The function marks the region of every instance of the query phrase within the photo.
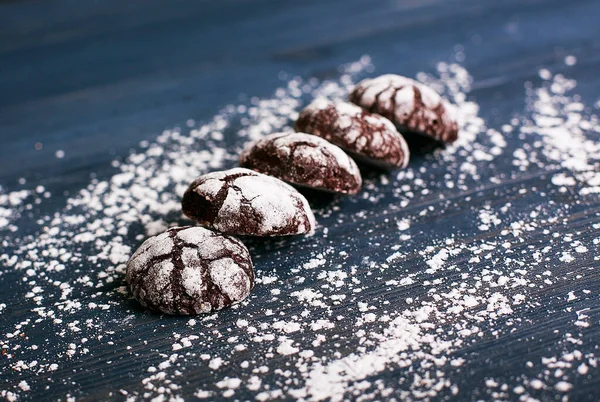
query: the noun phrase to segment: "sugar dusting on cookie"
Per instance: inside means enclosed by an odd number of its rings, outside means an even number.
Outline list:
[[[142,244],[127,263],[126,281],[135,298],[143,305],[158,313],[190,315],[215,311],[245,299],[254,285],[254,274],[251,258],[245,246],[236,238],[223,235],[203,227],[174,227],[157,236],[151,237]]]
[[[295,123],[295,130],[320,136],[344,149],[359,159],[384,167],[393,168],[404,168],[408,165],[410,156],[408,146],[404,138],[397,130],[391,121],[379,115],[370,113],[351,103],[339,101],[335,102],[319,97],[303,109]]]
[[[98,354],[100,372],[126,370],[132,376],[128,386],[112,393],[133,400],[175,400],[204,398],[340,400],[463,398],[534,400],[568,395],[599,378],[596,344],[590,335],[598,320],[589,303],[597,303],[597,293],[585,284],[591,268],[598,264],[600,217],[585,209],[600,187],[598,146],[592,141],[600,130],[597,109],[578,98],[575,80],[541,69],[539,79],[525,84],[526,108],[497,127],[489,127],[481,116],[470,74],[459,64],[440,63],[436,72],[415,76],[454,103],[461,131],[456,142],[391,175],[379,175],[365,181],[363,191],[354,199],[339,199],[315,211],[321,225],[315,236],[284,242],[248,244],[257,269],[257,285],[249,300],[218,314],[160,322],[161,340],[143,329],[158,324],[131,307],[122,283],[126,260],[143,239],[181,222],[179,201],[190,179],[206,172],[233,167],[245,142],[286,128],[313,96],[344,99],[354,84],[373,68],[368,57],[345,67],[338,80],[321,82],[294,78],[269,99],[253,99],[248,105],[228,106],[208,124],[163,132],[153,143],[144,143],[123,163],[115,162],[118,174],[93,181],[77,195],[68,199],[65,210],[39,218],[37,235],[19,235],[19,212],[44,199],[45,190],[27,189],[25,194],[5,193],[0,197],[0,216],[7,234],[2,239],[0,282],[19,281],[20,296],[0,303],[2,315],[19,305],[22,315],[3,321],[0,345],[9,372],[0,382],[0,396],[12,401],[31,392],[52,392],[66,399],[78,397],[88,375],[76,363],[103,350],[139,361],[133,369],[129,360]],[[480,364],[487,345],[506,339],[523,348],[512,356],[523,371],[506,373],[501,359],[488,359],[485,369]],[[449,213],[472,216],[451,230],[435,231]],[[49,344],[35,344],[28,334],[41,329],[59,335]],[[541,332],[545,343],[542,358],[528,358],[527,347],[536,347]],[[512,177],[498,175],[504,166],[511,166]],[[557,275],[571,264],[574,268],[571,275]],[[193,390],[185,376],[194,372]]]
[[[227,234],[267,236],[304,234],[313,232],[316,224],[314,216],[306,198],[292,187],[279,179],[244,168],[235,168],[227,170],[209,173],[199,177],[191,183],[182,200],[183,212],[191,218]]]
[[[332,192],[351,194],[359,193],[362,182],[361,174],[357,165],[344,151],[335,145],[317,136],[304,133],[285,132],[269,135],[258,141],[250,143],[245,149],[240,158],[240,165],[300,186]]]

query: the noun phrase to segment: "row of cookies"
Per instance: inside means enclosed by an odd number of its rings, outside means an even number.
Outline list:
[[[428,136],[438,141],[449,143],[457,139],[458,125],[452,115],[451,106],[433,90],[413,80],[395,75],[384,75],[376,78],[361,81],[349,96],[352,103],[317,99],[301,111],[295,125],[296,132],[272,134],[246,147],[241,156],[239,168],[205,174],[191,183],[181,200],[183,213],[205,227],[187,227],[173,228],[144,242],[128,262],[127,280],[134,296],[141,304],[153,310],[170,314],[196,314],[219,310],[246,298],[254,285],[254,272],[249,252],[242,242],[230,235],[275,236],[305,234],[313,231],[317,224],[307,199],[291,185],[351,195],[359,193],[362,183],[360,172],[353,158],[385,168],[405,168],[408,164],[410,156],[408,145],[398,129]]]

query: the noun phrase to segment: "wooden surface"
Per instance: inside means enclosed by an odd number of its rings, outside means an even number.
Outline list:
[[[581,101],[592,107],[600,95],[600,3],[592,0],[428,1],[204,1],[86,2],[61,0],[56,2],[18,1],[0,3],[0,184],[4,193],[43,185],[52,195],[16,220],[17,232],[0,232],[5,241],[0,254],[8,253],[43,230],[38,218],[62,211],[66,202],[94,179],[108,180],[118,171],[110,162],[124,159],[143,140],[153,141],[163,130],[184,125],[188,119],[206,123],[227,104],[248,104],[251,97],[269,98],[282,83],[280,72],[305,78],[337,78],[339,66],[369,54],[377,73],[394,72],[413,77],[419,71],[434,72],[436,63],[454,59],[458,48],[465,54],[463,65],[474,78],[470,98],[475,100],[488,127],[497,129],[525,110],[524,83],[538,83],[540,67],[577,79]],[[26,340],[40,349],[6,349],[11,358],[0,357],[0,390],[17,390],[23,400],[64,400],[68,394],[86,400],[126,398],[118,390],[142,396],[148,368],[172,353],[173,333],[200,333],[209,341],[196,343],[177,367],[184,374],[176,380],[182,388],[172,393],[191,400],[196,389],[218,390],[214,384],[226,376],[241,376],[235,362],[263,359],[267,351],[258,344],[230,358],[232,363],[216,371],[208,370],[200,354],[229,355],[227,337],[248,335],[231,323],[246,316],[258,323],[273,321],[260,313],[270,308],[284,319],[299,315],[302,309],[289,294],[296,290],[320,285],[317,273],[299,273],[298,268],[315,256],[313,251],[335,248],[326,263],[347,270],[356,265],[362,290],[330,308],[329,316],[347,316],[328,336],[335,341],[316,349],[317,354],[331,358],[337,350],[344,356],[357,348],[352,324],[357,302],[367,301],[394,312],[405,308],[403,300],[426,298],[429,287],[418,284],[390,290],[385,282],[425,270],[423,257],[414,250],[440,246],[449,236],[466,245],[501,239],[500,231],[538,205],[545,213],[560,210],[561,222],[538,225],[516,244],[515,254],[552,245],[552,256],[530,269],[540,274],[551,270],[552,285],[544,285],[543,279],[525,291],[530,302],[514,311],[508,322],[480,323],[485,334],[451,353],[467,361],[456,369],[445,367],[446,375],[460,390],[458,397],[446,388],[433,399],[518,399],[514,388],[539,375],[543,357],[559,356],[573,350],[566,338],[577,338],[581,354],[599,355],[600,281],[597,245],[600,202],[597,196],[557,191],[550,181],[561,166],[519,173],[511,163],[510,149],[520,147],[518,135],[510,136],[506,162],[499,162],[481,174],[504,178],[498,182],[473,182],[465,189],[448,190],[442,185],[444,173],[456,170],[441,165],[428,171],[440,183],[429,196],[420,194],[405,208],[398,208],[392,187],[380,183],[378,174],[366,175],[382,197],[375,203],[359,198],[334,201],[341,211],[329,214],[329,203],[317,214],[322,225],[330,228],[327,237],[265,242],[249,240],[259,276],[277,275],[281,297],[271,295],[272,287],[257,285],[248,305],[218,314],[207,331],[199,325],[191,329],[187,319],[150,315],[109,286],[101,287],[98,299],[112,305],[108,312],[82,311],[78,319],[92,318],[112,342],[90,342],[89,353],[57,358],[59,369],[51,373],[13,370],[15,360],[44,360],[64,352],[70,336],[55,335],[56,327],[44,324],[27,326]],[[25,275],[2,261],[0,302],[8,306],[0,312],[0,334],[12,332],[21,320],[36,318],[24,296],[30,289],[21,278]],[[571,400],[598,400],[600,373],[595,367],[580,375],[574,366],[564,369],[573,388],[565,395],[552,387],[561,377],[551,374],[546,388],[526,390],[534,399],[557,400],[568,394]],[[414,216],[410,241],[400,247],[408,256],[396,271],[373,269],[363,258],[383,264],[398,240],[391,220]],[[499,207],[512,203],[509,219],[486,233],[477,229],[477,212],[487,205]],[[571,233],[590,250],[570,263],[558,259],[569,244],[552,240],[552,233]],[[400,397],[406,370],[391,366],[368,380],[381,380]],[[441,271],[432,276],[442,281],[441,292],[449,289],[460,273]],[[260,377],[275,390],[285,381],[272,370]],[[87,269],[92,276],[104,268],[93,266],[68,267],[62,278]],[[506,394],[497,395],[485,380],[492,378],[507,386]],[[289,334],[299,345],[310,346],[314,335]],[[589,327],[574,326],[575,311],[585,311]],[[242,387],[232,399],[252,399],[257,393]],[[415,170],[432,162],[425,156],[414,157]],[[568,54],[577,57],[577,65],[568,68],[563,61]],[[281,368],[293,367],[293,358],[280,357]],[[32,389],[26,392],[14,387],[24,379]],[[125,241],[133,248],[139,244],[134,233]],[[435,206],[427,216],[418,219],[420,210]],[[469,268],[466,256],[454,263]],[[224,135],[239,145],[232,130]],[[54,155],[60,149],[66,153],[61,160]],[[569,291],[578,295],[575,301],[568,300]],[[338,251],[350,253],[348,258],[339,257]],[[85,291],[77,299],[86,302]]]

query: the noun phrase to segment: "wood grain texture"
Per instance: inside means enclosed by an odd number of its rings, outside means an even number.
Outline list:
[[[510,0],[499,2],[466,0],[388,1],[349,0],[336,2],[255,0],[143,2],[61,0],[53,2],[34,1],[0,2],[0,186],[4,192],[43,185],[53,196],[21,217],[17,234],[0,232],[3,239],[40,233],[36,218],[62,210],[69,195],[75,194],[94,178],[105,180],[116,172],[110,161],[125,158],[141,140],[152,140],[165,129],[186,124],[187,118],[205,122],[227,104],[248,103],[248,98],[269,96],[281,83],[279,75],[325,78],[338,76],[338,67],[369,53],[378,73],[399,73],[411,77],[420,71],[433,71],[436,62],[452,58],[459,46],[467,57],[463,64],[475,78],[470,96],[477,101],[488,126],[497,129],[524,109],[524,83],[537,81],[540,66],[566,75],[565,55],[575,55],[578,61],[567,73],[578,81],[578,92],[586,105],[593,105],[600,95],[600,2],[593,0]],[[387,257],[375,243],[397,242],[396,229],[389,221],[432,207],[432,211],[411,225],[414,247],[454,235],[464,244],[497,239],[504,227],[482,232],[477,230],[477,211],[487,205],[497,209],[510,201],[513,217],[551,201],[545,208],[570,204],[566,226],[540,225],[517,245],[516,253],[548,245],[550,233],[569,229],[575,239],[591,244],[600,234],[592,225],[600,223],[600,198],[582,197],[570,190],[541,199],[539,192],[552,188],[551,178],[561,167],[519,174],[507,159],[489,168],[504,177],[500,183],[477,183],[465,191],[456,188],[421,196],[405,209],[379,214],[393,204],[392,188],[384,187],[383,197],[365,219],[334,226],[336,217],[321,218],[320,223],[332,225],[327,237],[275,241],[248,240],[258,274],[277,273],[281,289],[298,289],[298,277],[287,268],[312,257],[312,249],[334,247],[342,241],[352,260],[333,254],[327,264],[357,265],[363,290],[332,309],[334,314],[351,316],[356,302],[385,299],[401,307],[407,298],[420,299],[426,291],[416,284],[391,292],[385,281],[424,270],[422,258],[417,252],[406,254],[400,273],[372,269],[362,259],[383,263]],[[558,261],[561,251],[556,244],[549,265],[560,282],[531,290],[527,296],[538,303],[515,309],[513,330],[497,334],[483,322],[485,338],[466,345],[454,355],[469,361],[451,377],[460,390],[459,398],[447,393],[440,398],[465,400],[494,399],[484,379],[500,378],[513,387],[536,370],[526,364],[563,353],[565,333],[573,330],[573,312],[585,310],[591,325],[577,329],[586,341],[579,350],[597,355],[600,336],[600,276],[596,249],[570,264]],[[78,296],[84,298],[100,290],[110,294],[111,311],[104,313],[90,312],[88,316],[113,331],[112,343],[91,342],[88,354],[78,356],[42,381],[33,373],[10,371],[8,358],[0,357],[0,390],[24,380],[33,388],[22,400],[64,400],[68,393],[82,400],[124,400],[118,389],[143,393],[144,369],[171,350],[173,334],[186,329],[186,319],[145,314],[136,303],[102,288]],[[1,302],[9,306],[0,313],[0,333],[12,331],[15,323],[27,318],[32,305],[23,304],[23,273],[0,267]],[[224,368],[217,378],[199,361],[182,366],[181,395],[191,400],[199,384],[211,384],[227,375],[236,377],[234,365]],[[248,312],[239,308],[221,313],[210,330],[227,334],[215,344],[195,347],[192,353],[217,355],[228,349],[226,339],[241,331],[231,324]],[[284,296],[274,298],[266,287],[256,286],[248,308],[291,316],[302,311]],[[600,371],[594,371],[572,378],[571,400],[598,400]],[[27,340],[52,354],[67,347],[50,326],[30,327]],[[339,326],[333,337],[338,346],[323,346],[319,352],[349,354],[358,346],[351,326]],[[345,217],[373,206],[358,198],[336,201]],[[399,387],[402,369],[386,370],[374,378]],[[460,271],[431,275],[447,284],[460,279]],[[236,354],[235,361],[259,359],[252,348]],[[533,395],[543,400],[559,400],[552,388]],[[588,290],[590,295],[569,303],[567,293]],[[427,155],[416,155],[411,163],[421,167],[428,163]],[[254,396],[240,391],[235,398],[243,400]],[[266,374],[262,380],[277,387],[276,381]],[[444,166],[430,171],[443,178]],[[56,159],[56,150],[65,150],[65,158]],[[22,358],[32,358],[36,353],[22,351]],[[227,140],[234,141],[236,132],[226,132]],[[256,322],[271,322],[269,318],[256,316]],[[86,267],[71,267],[78,276]],[[33,147],[37,141],[44,145],[39,152]],[[20,177],[28,180],[25,186],[17,184]],[[290,362],[281,357],[282,369]],[[300,334],[291,337],[305,343]],[[318,284],[306,282],[304,288]]]

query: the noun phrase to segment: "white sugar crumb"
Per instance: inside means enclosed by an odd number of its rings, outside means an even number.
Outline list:
[[[557,391],[562,392],[567,392],[572,389],[572,384],[569,383],[565,381],[558,381],[560,382],[556,383],[554,387]]]
[[[300,330],[301,328],[300,324],[296,322],[295,322],[276,321],[272,326],[274,329],[279,330],[286,333],[290,333],[295,332]]]
[[[407,218],[397,221],[397,224],[398,230],[403,231],[408,230],[410,227],[410,222]]]
[[[319,306],[326,307],[326,305],[321,299],[323,298],[323,294],[315,290],[309,288],[305,289],[291,293],[291,296],[296,297],[298,301],[307,303],[315,307]]]
[[[217,388],[222,388],[235,389],[239,388],[242,382],[242,380],[238,378],[228,378],[228,377],[216,383]]]
[[[277,347],[276,352],[282,355],[292,355],[298,353],[300,349],[299,348],[292,345],[292,341],[287,339],[283,339],[281,343]]]
[[[209,391],[201,390],[197,390],[194,394],[195,397],[201,399],[211,398],[213,396],[213,392]]]
[[[219,357],[212,359],[209,364],[209,366],[212,370],[216,370],[221,367],[221,366],[223,363],[223,359]]]
[[[426,261],[426,264],[431,268],[426,271],[429,273],[433,273],[442,268],[449,256],[449,253],[447,249],[443,248],[438,252],[438,253],[431,258]]]
[[[577,63],[577,59],[576,57],[572,55],[569,55],[565,57],[564,62],[567,66],[573,66]]]
[[[30,391],[31,388],[30,388],[29,384],[25,381],[20,381],[18,385],[19,388],[23,391]]]
[[[565,56],[562,75],[543,67],[524,88],[525,109],[502,121],[486,121],[493,113],[479,108],[471,74],[459,64],[440,63],[434,72],[416,74],[418,80],[430,86],[455,105],[454,111],[460,124],[459,140],[392,174],[367,178],[360,196],[340,199],[314,209],[324,236],[248,243],[255,261],[257,285],[247,302],[216,314],[186,318],[159,318],[134,307],[123,279],[127,260],[143,240],[181,223],[180,199],[190,180],[202,174],[235,166],[245,142],[288,129],[302,107],[317,98],[339,102],[373,68],[368,57],[342,67],[336,80],[290,78],[269,98],[252,98],[244,105],[229,105],[206,124],[192,119],[143,143],[126,160],[114,160],[115,175],[93,179],[86,188],[66,199],[64,210],[36,218],[39,231],[34,236],[20,231],[19,222],[50,195],[44,186],[30,185],[23,178],[15,191],[0,191],[0,273],[1,278],[15,277],[19,290],[15,300],[1,300],[0,311],[4,318],[0,344],[10,380],[0,379],[0,396],[10,402],[30,398],[36,392],[49,392],[66,401],[79,396],[56,391],[60,378],[73,390],[82,388],[81,372],[71,372],[88,358],[101,359],[105,372],[118,372],[133,360],[143,364],[127,367],[132,379],[116,393],[130,400],[176,401],[192,399],[221,400],[434,400],[478,398],[484,400],[543,400],[553,396],[573,400],[598,379],[596,293],[592,281],[600,239],[600,220],[594,207],[600,188],[599,105],[577,94],[577,83],[568,76],[576,57]],[[36,330],[59,334],[47,345],[36,339]],[[516,347],[509,359],[502,359],[504,344]],[[18,318],[8,315],[18,307]],[[98,357],[98,350],[112,353]]]
[[[11,402],[15,402],[19,399],[18,398],[17,394],[11,391],[3,390],[0,391],[0,396],[1,396],[7,400],[5,401]]]
[[[302,266],[306,269],[314,269],[322,266],[326,264],[326,260],[324,258],[320,257],[321,258],[313,258]]]

